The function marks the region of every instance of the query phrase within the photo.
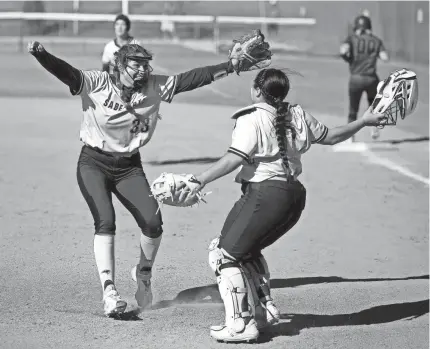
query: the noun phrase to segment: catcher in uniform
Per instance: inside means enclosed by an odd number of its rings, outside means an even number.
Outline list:
[[[389,58],[381,39],[373,35],[371,21],[369,17],[362,15],[356,18],[354,22],[354,33],[346,38],[340,49],[340,55],[349,65],[350,71],[349,90],[349,106],[348,123],[356,120],[360,102],[363,92],[366,92],[369,105],[371,105],[377,93],[377,87],[379,82],[379,78],[376,72],[377,58],[387,62]],[[371,134],[373,139],[379,138],[379,128],[371,128]],[[350,141],[354,141],[353,136]]]
[[[105,71],[111,74],[113,73],[113,69],[115,65],[115,54],[123,45],[130,44],[136,44],[140,45],[140,42],[130,35],[131,21],[126,15],[120,14],[115,19],[114,24],[115,38],[107,43],[104,48],[102,56],[102,71]]]
[[[115,75],[95,70],[87,71],[77,69],[64,61],[47,52],[39,42],[29,42],[28,50],[44,68],[68,86],[72,95],[79,95],[82,101],[83,119],[81,124],[80,139],[84,144],[81,151],[77,167],[77,178],[80,189],[92,213],[95,228],[94,243],[94,253],[103,292],[104,311],[107,316],[123,313],[127,305],[118,292],[114,282],[115,278],[114,257],[115,215],[112,199],[112,192],[134,217],[142,232],[140,239],[140,260],[138,265],[132,269],[132,276],[138,286],[135,296],[138,304],[142,308],[148,308],[152,303],[151,280],[151,272],[160,243],[162,234],[162,220],[157,201],[153,198],[142,167],[139,149],[150,141],[159,119],[160,102],[171,102],[175,95],[207,85],[234,72],[255,69],[269,65],[271,61],[269,45],[259,31],[249,36],[248,40],[239,44],[238,51],[251,53],[251,56],[230,56],[229,62],[194,69],[180,74],[168,76],[153,74],[150,64],[153,55],[140,45],[128,44],[121,47],[115,55]],[[241,60],[253,56],[252,60],[245,64]]]
[[[301,156],[308,151],[312,144],[332,145],[346,140],[365,126],[381,125],[385,119],[384,114],[373,114],[370,107],[364,114],[362,118],[342,126],[330,129],[299,106],[284,101],[290,89],[290,82],[287,76],[282,70],[272,69],[263,69],[256,76],[251,89],[251,97],[253,104],[237,111],[232,117],[236,122],[232,137],[232,142],[226,154],[210,168],[196,176],[189,175],[183,179],[184,184],[177,187],[184,189],[177,200],[181,203],[198,201],[201,189],[209,183],[228,174],[242,165],[235,179],[240,184],[243,195],[234,205],[226,219],[219,238],[212,241],[209,247],[209,263],[217,278],[219,289],[225,308],[225,324],[211,327],[211,336],[219,341],[234,342],[256,340],[260,329],[279,321],[280,314],[271,297],[269,283],[270,275],[267,263],[261,251],[278,240],[297,223],[305,206],[306,190],[297,178],[302,172]]]

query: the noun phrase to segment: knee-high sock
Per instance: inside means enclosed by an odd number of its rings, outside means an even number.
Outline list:
[[[103,291],[109,288],[114,287],[115,273],[115,263],[114,244],[114,240],[115,236],[106,234],[94,234],[94,253],[98,271]]]
[[[141,233],[140,240],[140,253],[139,270],[138,270],[141,274],[146,275],[149,280],[152,274],[151,273],[152,268],[161,242],[162,236],[155,238],[148,237],[142,234]]]

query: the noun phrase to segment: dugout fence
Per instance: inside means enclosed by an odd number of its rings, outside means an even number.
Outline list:
[[[216,52],[224,51],[231,42],[231,38],[255,28],[261,28],[268,37],[275,51],[299,52],[313,55],[336,56],[341,42],[345,39],[354,17],[366,10],[372,19],[375,34],[382,38],[390,55],[395,59],[417,63],[428,64],[429,37],[428,2],[414,1],[388,2],[381,1],[367,2],[311,2],[307,1],[295,2],[278,2],[281,10],[281,17],[271,17],[268,1],[221,2],[217,1],[175,2],[181,8],[178,14],[163,14],[163,1],[115,1],[103,2],[70,0],[68,1],[34,1],[30,2],[8,1],[0,2],[0,41],[2,41],[2,50],[22,50],[29,37],[43,37],[43,42],[48,45],[58,45],[67,43],[85,51],[101,51],[100,45],[113,36],[112,22],[117,13],[127,13],[132,21],[132,34],[145,42],[156,42],[162,38],[161,23],[166,20],[174,23],[175,39],[179,41],[193,41],[193,45]],[[32,6],[22,6],[31,2]]]

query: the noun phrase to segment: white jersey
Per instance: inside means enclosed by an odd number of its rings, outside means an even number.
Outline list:
[[[119,50],[121,46],[118,44],[116,39],[110,41],[105,45],[102,56],[102,63],[104,64],[108,64],[110,65],[109,69],[109,73],[113,74],[112,73],[114,64],[114,54]],[[129,37],[127,44],[136,44],[141,45],[141,43],[137,40],[132,37]]]
[[[89,146],[96,147],[104,151],[127,156],[135,153],[152,138],[159,116],[160,101],[171,102],[174,95],[177,80],[177,76],[150,75],[148,82],[142,90],[133,94],[130,104],[132,108],[127,110],[124,103],[120,97],[120,91],[107,72],[95,71],[81,71],[83,76],[82,83],[76,94],[82,97],[83,119],[81,124],[80,137],[81,141]]]
[[[270,179],[286,180],[286,174],[280,154],[275,129],[276,108],[264,103],[258,103],[239,110],[232,117],[237,119],[232,138],[232,143],[228,152],[241,156],[244,160],[235,180],[240,183],[244,181],[249,182],[259,182]],[[286,150],[288,158],[288,167],[289,175],[297,178],[302,171],[301,155],[309,149],[312,143],[316,143],[323,140],[327,136],[328,128],[302,109],[299,105],[289,106],[288,123],[296,130],[294,139],[290,129],[286,129]]]

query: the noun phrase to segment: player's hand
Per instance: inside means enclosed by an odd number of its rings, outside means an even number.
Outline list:
[[[183,189],[180,195],[179,194],[178,202],[182,203],[186,201],[193,201],[196,196],[201,196],[201,190],[204,188],[205,184],[201,182],[197,177],[196,179],[196,183],[185,183],[183,182],[179,187],[178,185],[178,190]]]
[[[45,52],[45,49],[42,44],[41,44],[37,41],[32,41],[28,43],[28,47],[27,48],[29,53],[35,56],[40,53]]]
[[[374,113],[372,107],[369,107],[365,112],[362,117],[363,121],[366,126],[380,126],[384,124],[386,120],[386,116],[382,113]]]

